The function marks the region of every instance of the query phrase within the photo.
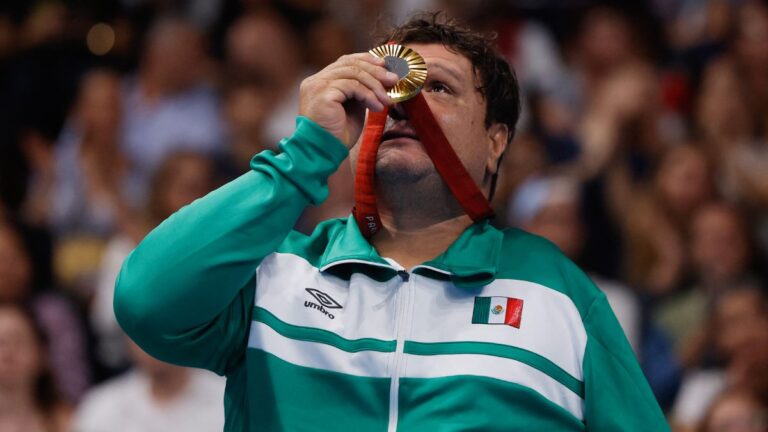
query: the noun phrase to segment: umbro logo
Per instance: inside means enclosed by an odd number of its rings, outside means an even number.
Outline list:
[[[325,309],[341,309],[342,307],[339,303],[326,293],[313,288],[306,288],[306,291],[311,294],[318,303],[310,301],[305,301],[304,306],[308,308],[312,308],[320,311],[330,319],[334,319],[336,317],[331,313]]]
[[[313,288],[306,288],[306,291],[310,293],[320,304],[326,308],[337,309],[343,307],[331,297],[327,294],[323,292]]]

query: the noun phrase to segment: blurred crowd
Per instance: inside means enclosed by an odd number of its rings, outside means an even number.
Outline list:
[[[47,0],[0,4],[0,431],[214,431],[223,427],[223,379],[210,373],[173,366],[154,360],[124,338],[112,312],[113,285],[123,259],[149,230],[179,208],[247,170],[250,157],[293,132],[300,81],[342,55],[371,48],[390,24],[401,22],[416,10],[443,10],[483,32],[496,34],[498,47],[515,68],[524,95],[522,123],[504,159],[494,203],[498,227],[515,226],[546,237],[586,270],[607,296],[674,431],[768,432],[768,2],[755,0],[654,0],[631,2],[488,0],[145,0],[79,1]],[[296,229],[308,232],[322,219],[347,216],[352,204],[352,174],[346,165],[330,179],[331,196],[322,206],[307,209]]]

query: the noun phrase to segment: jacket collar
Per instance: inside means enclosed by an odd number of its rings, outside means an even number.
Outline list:
[[[486,220],[470,225],[446,251],[434,259],[414,268],[414,273],[438,279],[451,280],[456,286],[469,288],[488,284],[496,278],[503,238],[503,234]],[[340,221],[342,226],[330,234],[328,245],[320,262],[320,270],[332,272],[348,277],[355,272],[361,272],[380,280],[387,280],[395,276],[398,270],[381,257],[375,249],[362,235],[353,217],[351,216],[345,221]]]

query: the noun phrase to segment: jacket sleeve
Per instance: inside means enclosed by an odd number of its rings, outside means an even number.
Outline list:
[[[587,333],[587,343],[583,366],[585,385],[585,419],[587,431],[669,431],[669,427],[661,410],[642,372],[631,348],[603,293],[599,292],[591,304],[584,321]]]
[[[114,302],[115,315],[122,328],[142,349],[159,359],[180,365],[205,368],[222,375],[238,364],[245,351],[255,292],[255,269],[263,258],[276,250],[287,235],[306,206],[323,202],[328,195],[327,180],[349,153],[342,143],[308,118],[299,117],[295,134],[280,143],[281,152],[264,151],[253,158],[249,172],[181,209],[154,229],[125,260],[116,282]]]

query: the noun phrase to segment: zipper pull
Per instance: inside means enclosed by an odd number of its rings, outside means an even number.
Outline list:
[[[404,282],[405,282],[409,281],[410,275],[407,270],[398,270],[397,273],[401,278]]]

